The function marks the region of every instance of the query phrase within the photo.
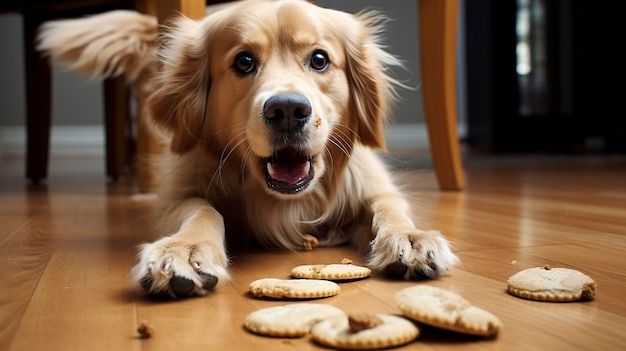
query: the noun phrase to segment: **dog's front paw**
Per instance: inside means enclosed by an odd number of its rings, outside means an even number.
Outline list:
[[[214,289],[219,284],[229,280],[229,274],[226,268],[228,261],[223,247],[217,248],[206,242],[190,243],[182,242],[171,237],[167,237],[150,244],[145,244],[141,247],[140,262],[133,268],[132,275],[134,282],[142,287],[152,296],[168,296],[172,298],[180,298],[196,296],[204,296]]]
[[[403,234],[394,234],[377,237],[372,243],[371,252],[368,259],[368,264],[374,271],[381,271],[393,278],[410,280],[417,279],[431,279],[441,276],[449,269],[458,264],[459,260],[451,251],[448,243],[438,231],[415,231]]]

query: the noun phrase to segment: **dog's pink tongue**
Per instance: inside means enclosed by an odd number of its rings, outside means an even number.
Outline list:
[[[282,164],[278,163],[276,164],[268,163],[268,169],[270,177],[274,180],[286,183],[292,185],[297,183],[307,178],[310,170],[310,165],[308,161],[301,164],[289,164],[291,163]]]

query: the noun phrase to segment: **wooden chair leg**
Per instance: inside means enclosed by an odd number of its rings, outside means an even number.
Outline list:
[[[35,48],[36,44],[37,27],[48,18],[37,13],[25,13],[23,17],[24,46],[26,85],[26,140],[26,177],[36,184],[47,177],[48,169],[51,117],[51,69],[47,58],[43,57]]]
[[[156,14],[160,24],[163,23],[173,14],[180,13],[192,19],[200,19],[204,17],[205,13],[205,9],[207,4],[206,0],[156,0],[155,5]]]
[[[459,190],[464,188],[465,182],[461,158],[457,127],[456,54],[458,10],[458,0],[419,0],[419,11],[420,55],[425,114],[432,156],[440,188],[444,190]]]

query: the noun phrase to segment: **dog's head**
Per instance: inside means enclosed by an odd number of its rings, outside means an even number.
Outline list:
[[[316,6],[303,1],[244,1],[196,22],[181,17],[166,34],[164,45],[160,52],[162,63],[158,89],[149,99],[148,106],[154,121],[172,133],[171,151],[182,155],[197,147],[205,148],[220,162],[231,162],[260,181],[271,194],[290,197],[308,192],[327,172],[337,172],[342,169],[355,142],[374,148],[384,148],[383,126],[386,119],[395,81],[386,74],[388,66],[399,63],[381,48],[379,41],[379,18],[372,14],[353,15]]]

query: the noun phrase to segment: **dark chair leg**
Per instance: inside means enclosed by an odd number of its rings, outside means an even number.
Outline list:
[[[40,24],[47,18],[37,13],[25,13],[23,17],[24,43],[26,86],[26,113],[27,117],[26,174],[27,178],[36,183],[47,177],[49,153],[51,118],[51,68],[47,59],[35,50],[37,29]]]
[[[130,89],[123,78],[105,79],[104,86],[105,114],[106,168],[107,175],[115,181],[124,173],[124,166],[129,163],[128,159],[131,155],[128,149],[128,140],[130,132],[127,128],[130,117],[129,105],[130,103]]]

